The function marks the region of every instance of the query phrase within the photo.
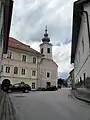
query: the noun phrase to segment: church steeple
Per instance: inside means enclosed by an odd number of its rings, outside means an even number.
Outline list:
[[[50,42],[50,37],[49,39],[47,31],[47,27],[46,25],[44,36],[42,39],[42,42]]]

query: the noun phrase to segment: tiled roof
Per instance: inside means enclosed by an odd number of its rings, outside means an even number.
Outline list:
[[[9,40],[8,47],[19,49],[25,51],[30,52],[41,55],[41,56],[44,55],[39,52],[30,47],[30,46],[23,43],[11,37],[9,37]]]

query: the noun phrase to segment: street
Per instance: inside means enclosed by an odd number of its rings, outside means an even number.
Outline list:
[[[78,100],[72,96],[69,89],[64,88],[62,89],[57,91],[49,92],[50,91],[42,92],[31,92],[26,94],[24,93],[14,93],[10,94],[11,99],[14,105],[16,112],[17,119],[22,120],[90,120],[90,106],[89,104]]]

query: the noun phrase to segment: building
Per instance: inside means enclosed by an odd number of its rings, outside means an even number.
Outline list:
[[[67,79],[66,79],[68,87],[71,87],[71,76],[69,75]]]
[[[9,34],[11,21],[12,12],[13,6],[13,1],[11,0],[0,0],[0,75],[1,73],[1,69],[2,59],[3,53],[7,53],[8,43]]]
[[[71,57],[71,63],[74,63],[74,76],[75,84],[79,82],[80,81],[84,81],[84,84],[87,77],[90,77],[90,1],[88,0],[79,0],[75,2],[74,1],[73,12],[73,21],[72,36],[72,42]]]
[[[29,46],[25,44],[24,44],[17,40],[13,38],[9,38],[8,53],[3,55],[3,68],[1,76],[1,81],[5,79],[6,78],[10,80],[12,84],[14,84],[20,82],[24,82],[30,85],[33,89],[35,88],[42,87],[46,87],[47,84],[56,85],[57,81],[57,64],[53,61],[52,56],[52,44],[50,43],[50,39],[48,37],[47,30],[46,28],[46,33],[44,34],[44,38],[42,39],[43,43],[40,44],[41,53],[33,49]],[[48,39],[49,41],[47,41]]]
[[[75,89],[75,85],[74,76],[74,69],[72,69],[69,74],[70,74],[69,77],[71,79],[69,79],[71,83],[72,89]]]
[[[47,28],[46,26],[44,37],[42,39],[42,43],[40,45],[40,49],[41,53],[45,55],[41,60],[40,69],[40,81],[42,82],[39,83],[39,87],[41,83],[42,87],[44,87],[50,85],[55,85],[56,86],[58,78],[58,69],[56,68],[58,68],[57,64],[53,61],[52,54],[52,44],[50,42],[50,38],[48,37]]]

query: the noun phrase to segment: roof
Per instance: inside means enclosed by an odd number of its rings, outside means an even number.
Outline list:
[[[71,73],[74,72],[74,69],[72,69],[69,73],[69,74],[73,74]]]
[[[58,68],[58,66],[54,60],[53,59],[43,58],[41,59],[41,63],[45,60],[47,60],[52,61]]]
[[[79,12],[77,15],[76,11],[83,11],[83,4],[85,4],[89,2],[90,2],[90,0],[79,0],[75,2],[74,1],[73,8],[73,19],[72,32],[72,42],[71,55],[71,63],[74,63],[75,55],[78,41],[78,37],[80,28],[81,22],[82,13],[79,14]]]
[[[8,43],[9,35],[11,22],[12,13],[13,7],[13,1],[11,0],[6,0],[8,1],[5,0],[5,3],[3,4],[4,6],[3,5],[4,9],[4,19],[3,17],[4,21],[4,35],[3,48],[3,53],[7,53]]]
[[[44,42],[39,45],[41,46],[45,44],[45,43],[49,45],[54,46],[50,43],[48,42]]]
[[[15,39],[16,38],[9,37],[9,40],[8,47],[17,49],[22,50],[28,52],[34,53],[38,55],[44,56],[44,55],[30,47],[30,46],[23,43]]]

